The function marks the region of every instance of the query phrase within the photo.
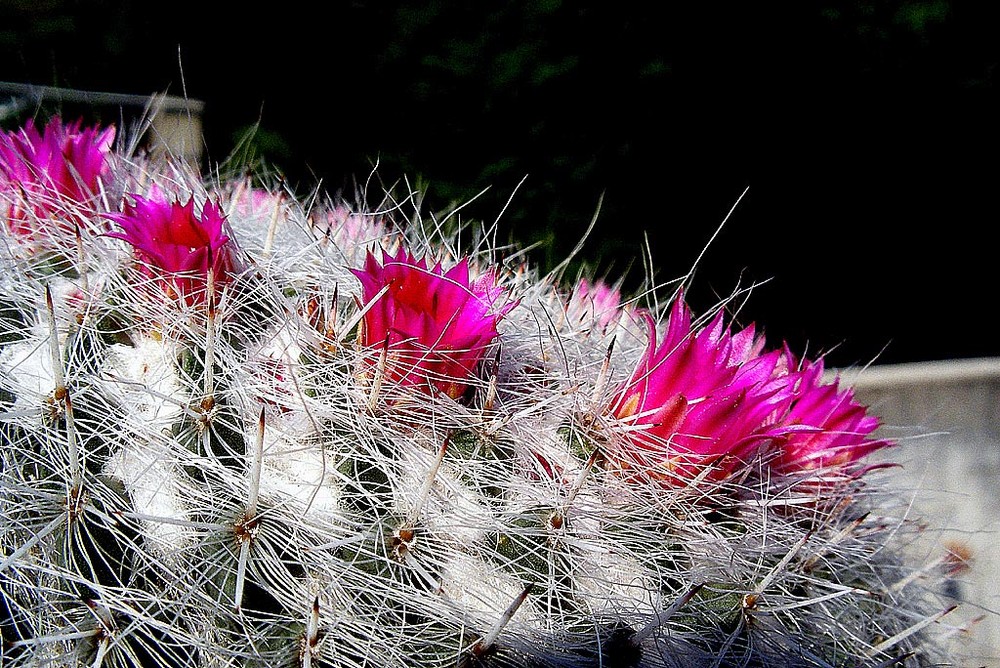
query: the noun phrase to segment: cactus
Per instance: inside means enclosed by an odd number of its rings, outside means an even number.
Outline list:
[[[488,230],[424,215],[412,199],[350,202],[318,192],[300,199],[268,176],[205,177],[184,164],[114,146],[114,132],[54,120],[40,133],[31,122],[0,142],[0,211],[4,212],[0,309],[0,625],[3,666],[571,667],[932,665],[947,658],[938,623],[953,607],[944,593],[956,560],[912,565],[905,549],[917,526],[896,516],[898,505],[865,456],[895,443],[873,436],[879,421],[824,372],[822,360],[800,360],[787,347],[770,350],[754,327],[735,328],[736,291],[706,316],[694,317],[681,289],[655,285],[634,300],[590,275],[567,287],[559,272],[544,275],[494,243]]]

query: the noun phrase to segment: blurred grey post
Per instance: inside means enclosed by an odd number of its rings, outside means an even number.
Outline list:
[[[140,126],[146,139],[150,152],[154,155],[170,154],[176,158],[199,164],[204,150],[202,127],[203,102],[199,100],[161,94],[140,95],[90,91],[7,82],[0,82],[0,121],[46,103],[73,103],[95,108],[119,107],[123,118],[131,117],[141,119]]]

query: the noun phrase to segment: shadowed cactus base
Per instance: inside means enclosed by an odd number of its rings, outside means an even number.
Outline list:
[[[95,143],[103,178],[81,190],[88,206],[52,196],[43,207],[26,207],[15,177],[2,183],[19,216],[5,225],[0,264],[0,657],[4,666],[518,667],[815,666],[939,666],[951,648],[949,580],[966,565],[955,555],[916,565],[901,556],[917,527],[883,483],[890,470],[866,470],[862,456],[891,444],[871,437],[877,423],[847,390],[819,384],[820,362],[800,362],[787,350],[768,351],[753,329],[731,329],[739,292],[703,319],[692,316],[680,295],[652,285],[643,303],[589,277],[575,286],[505,259],[488,234],[424,215],[409,197],[336,201],[319,192],[300,201],[266,179],[201,177],[181,163],[150,159]],[[73,160],[25,152],[16,160]]]

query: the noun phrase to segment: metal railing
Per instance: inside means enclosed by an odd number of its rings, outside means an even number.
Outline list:
[[[145,95],[92,91],[0,81],[0,121],[16,116],[46,103],[74,103],[96,108],[113,107],[130,110],[130,115],[148,120],[145,132],[151,152],[167,152],[176,157],[190,161],[194,164],[199,163],[204,150],[204,142],[202,134],[202,117],[205,104],[200,100],[157,93]]]

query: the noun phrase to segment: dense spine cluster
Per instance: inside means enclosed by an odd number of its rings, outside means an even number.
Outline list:
[[[0,139],[0,569],[0,662],[5,666],[569,667],[933,665],[945,652],[935,633],[952,605],[943,593],[954,559],[925,568],[903,556],[909,528],[863,458],[892,443],[874,436],[879,422],[823,372],[822,360],[800,360],[788,348],[769,349],[755,328],[735,329],[729,301],[701,319],[690,312],[681,289],[640,302],[589,276],[572,285],[505,258],[484,233],[423,216],[409,201],[343,202],[319,194],[302,201],[262,179],[203,178],[184,165],[113,150],[114,132],[54,120],[41,131],[31,124]]]

